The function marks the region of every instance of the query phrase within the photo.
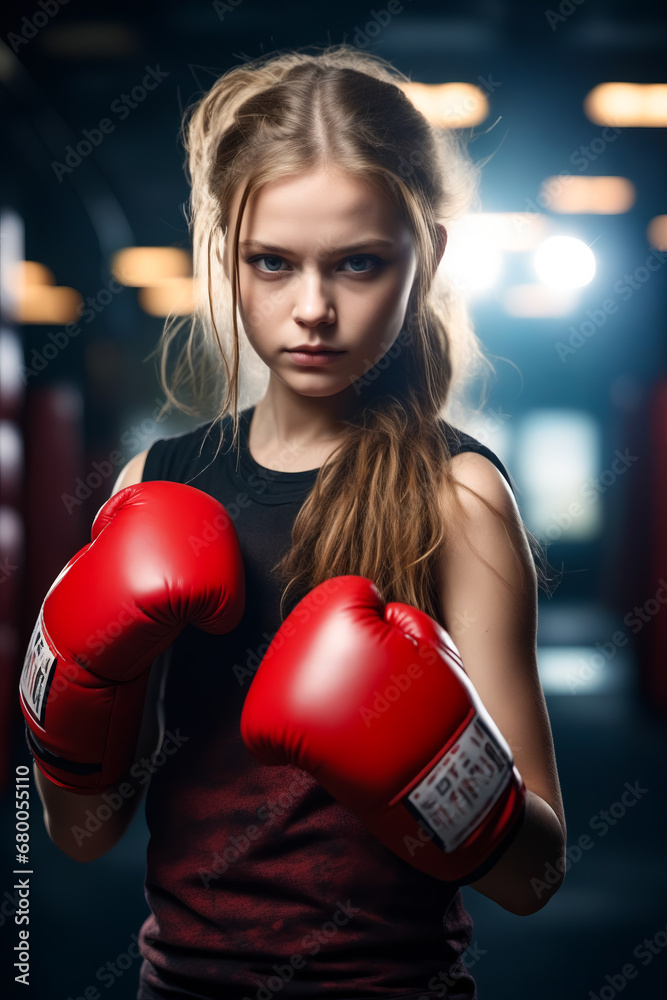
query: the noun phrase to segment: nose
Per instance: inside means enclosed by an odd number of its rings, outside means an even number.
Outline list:
[[[323,323],[329,324],[335,321],[335,309],[333,300],[327,287],[327,283],[318,270],[314,268],[303,271],[296,286],[294,305],[292,315],[294,320],[308,326],[316,326]]]

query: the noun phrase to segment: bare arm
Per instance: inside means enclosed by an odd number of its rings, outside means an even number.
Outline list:
[[[501,581],[477,555],[461,532],[451,541],[440,565],[439,592],[444,621],[461,655],[463,664],[483,703],[510,746],[527,791],[525,817],[520,830],[495,866],[471,886],[516,915],[530,915],[544,906],[561,884],[564,876],[554,879],[552,872],[564,872],[566,826],[549,719],[537,669],[537,585],[535,569],[517,505],[501,473],[486,457],[473,453],[463,453],[452,458],[452,470],[459,481],[477,492],[514,521],[510,537],[518,556],[518,562],[511,549],[505,528],[487,507],[462,488],[458,492],[468,518],[467,533],[479,553],[508,583]],[[525,582],[523,586],[519,566],[524,570]]]
[[[144,786],[130,772],[120,781],[104,792],[88,795],[73,793],[47,780],[35,764],[34,771],[36,785],[43,807],[44,820],[47,831],[54,844],[71,858],[83,862],[91,861],[110,850],[122,836],[132,820],[142,795]],[[166,658],[160,657],[152,664],[136,755],[137,759],[149,756],[156,748],[161,738],[157,715],[157,701]],[[142,481],[147,450],[132,458],[121,471],[112,490],[111,495],[128,486]],[[104,816],[98,828],[96,820]]]

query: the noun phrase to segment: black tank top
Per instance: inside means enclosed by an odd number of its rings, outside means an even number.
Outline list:
[[[254,761],[242,742],[238,724],[250,682],[280,623],[278,588],[268,571],[289,550],[293,521],[316,479],[318,470],[288,473],[264,469],[250,455],[247,437],[254,406],[240,414],[241,452],[231,447],[231,417],[224,418],[224,442],[214,461],[219,430],[206,435],[210,423],[151,445],[142,479],[184,482],[214,496],[228,511],[240,540],[246,574],[246,609],[239,627],[227,636],[211,636],[187,625],[171,648],[164,702],[165,743],[147,790],[146,814],[150,835],[147,857],[146,895],[151,911],[139,934],[142,956],[140,1000],[190,997],[235,1000],[273,1000],[273,996],[314,1000],[324,993],[341,1000],[413,997],[476,998],[475,982],[459,958],[472,941],[472,923],[458,887],[424,875],[386,849],[349,810],[338,804],[310,775],[290,765],[266,766]],[[452,452],[476,451],[491,459],[513,487],[502,463],[485,445],[443,423]]]

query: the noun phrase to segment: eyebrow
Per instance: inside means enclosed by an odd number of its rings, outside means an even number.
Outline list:
[[[346,247],[331,247],[331,255],[335,254],[352,253],[366,248],[382,246],[390,247],[394,247],[394,241],[385,239],[376,238],[371,238]],[[252,248],[271,251],[280,254],[294,255],[294,251],[281,246],[256,240],[244,240],[239,242],[239,246],[248,249]]]

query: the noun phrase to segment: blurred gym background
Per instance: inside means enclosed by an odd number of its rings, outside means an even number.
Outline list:
[[[539,664],[553,729],[568,826],[569,867],[564,886],[547,907],[529,918],[513,916],[469,888],[462,890],[476,927],[468,960],[482,1000],[553,1000],[564,997],[662,996],[667,975],[667,927],[663,792],[667,736],[667,344],[665,319],[667,258],[667,85],[664,77],[667,18],[662,4],[613,0],[553,0],[552,5],[504,0],[381,0],[375,9],[356,3],[278,5],[257,0],[35,2],[4,5],[0,37],[1,169],[0,499],[0,778],[3,788],[0,900],[5,988],[20,990],[14,981],[13,796],[16,768],[30,763],[16,691],[22,660],[44,594],[63,565],[89,538],[90,525],[124,463],[155,440],[195,426],[177,411],[157,421],[163,397],[150,356],[169,310],[189,311],[191,262],[184,210],[188,198],[179,133],[182,112],[230,66],[274,49],[348,42],[393,61],[415,84],[409,94],[439,126],[469,129],[473,159],[484,160],[480,210],[453,229],[443,266],[454,268],[498,373],[483,411],[464,427],[496,452],[513,475],[524,523],[544,542],[561,579],[550,598],[540,592]],[[147,912],[143,894],[146,836],[143,814],[109,855],[81,867],[50,844],[32,788],[31,986],[40,997],[135,997],[139,965],[133,940]]]

